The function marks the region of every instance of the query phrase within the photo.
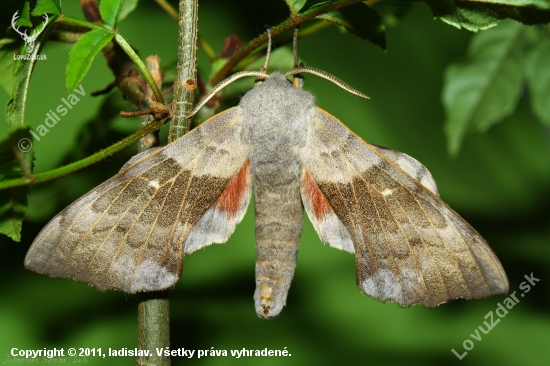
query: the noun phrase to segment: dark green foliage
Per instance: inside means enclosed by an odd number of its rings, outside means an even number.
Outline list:
[[[539,37],[537,37],[537,42],[529,54],[525,63],[525,73],[528,80],[531,95],[530,95],[533,112],[546,124],[550,124],[550,68],[548,64],[550,61],[550,37],[539,32]]]
[[[550,22],[550,3],[545,0],[504,0],[500,1],[468,0],[421,0],[429,5],[434,15],[438,17],[445,22],[459,28],[463,27],[468,30],[475,31],[486,29],[497,24],[499,20],[510,18],[525,24],[530,25],[545,23]]]
[[[514,111],[523,91],[526,79],[529,81],[533,109],[542,121],[548,121],[549,90],[548,61],[550,60],[548,50],[549,36],[541,30],[524,26],[514,22],[508,21],[476,35],[472,38],[466,60],[449,65],[445,75],[445,84],[443,92],[443,100],[447,114],[445,129],[450,153],[456,154],[465,135],[470,130],[485,131],[494,124],[500,122]]]
[[[33,157],[31,137],[28,126],[16,129],[6,138],[0,141],[0,181],[5,180],[22,177],[28,174],[32,169],[32,163]],[[24,186],[5,190],[0,190],[0,233],[9,236],[13,241],[21,241],[21,234],[22,224],[27,206],[27,195],[29,192],[29,187]]]

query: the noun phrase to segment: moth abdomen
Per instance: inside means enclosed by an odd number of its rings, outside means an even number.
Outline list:
[[[256,291],[254,296],[256,312],[260,318],[271,318],[277,316],[285,305],[287,295],[295,269],[303,218],[303,209],[300,197],[300,163],[290,155],[285,158],[278,157],[277,164],[260,163],[261,169],[257,165],[253,165],[252,171],[255,199],[256,251]]]

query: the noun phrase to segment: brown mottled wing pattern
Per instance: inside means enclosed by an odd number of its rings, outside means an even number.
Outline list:
[[[302,153],[303,170],[302,197],[307,211],[321,237],[330,243],[331,234],[340,238],[336,246],[346,250],[346,241],[352,241],[356,257],[357,283],[364,292],[379,300],[388,300],[403,306],[421,304],[427,307],[434,307],[449,300],[462,297],[468,300],[508,292],[508,282],[504,271],[496,256],[478,233],[437,196],[437,189],[428,171],[420,163],[404,154],[365,143],[329,114],[317,108],[309,115],[307,144]],[[348,237],[334,234],[343,228],[347,229]]]
[[[114,177],[79,199],[51,220],[35,240],[24,259],[26,267],[40,273],[48,274],[53,277],[72,277],[79,281],[94,285],[101,290],[116,289],[131,293],[165,289],[173,285],[180,278],[184,248],[188,238],[195,228],[213,223],[217,227],[212,230],[227,236],[233,231],[236,222],[223,222],[219,212],[231,207],[234,214],[242,206],[239,202],[231,206],[223,203],[226,188],[243,203],[249,199],[245,195],[249,186],[235,183],[234,177],[238,175],[237,181],[246,183],[248,175],[248,148],[239,142],[243,115],[239,108],[234,108],[217,115],[180,139],[135,161]],[[209,210],[218,212],[217,216],[206,223],[198,224]],[[219,238],[207,237],[200,245],[214,241]]]

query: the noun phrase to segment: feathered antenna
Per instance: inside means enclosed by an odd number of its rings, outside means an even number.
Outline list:
[[[298,68],[288,72],[285,75],[285,77],[291,76],[297,74],[304,73],[308,73],[313,74],[328,80],[332,82],[343,89],[353,94],[363,98],[369,99],[371,98],[364,94],[353,88],[341,80],[330,74],[324,71],[309,67],[304,68]]]

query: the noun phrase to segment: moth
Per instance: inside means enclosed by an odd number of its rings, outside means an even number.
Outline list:
[[[380,301],[391,301],[403,307],[420,304],[430,308],[456,298],[475,299],[508,292],[508,280],[498,259],[480,235],[440,199],[435,181],[422,164],[407,154],[365,142],[328,113],[316,106],[312,95],[286,79],[291,75],[309,72],[329,79],[357,94],[353,89],[325,73],[311,68],[298,68],[288,73],[242,72],[212,91],[212,95],[235,78],[248,75],[259,76],[264,80],[243,96],[238,106],[219,113],[181,138],[164,147],[138,155],[129,161],[118,174],[82,197],[52,219],[34,241],[25,258],[25,267],[55,277],[70,277],[103,290],[116,289],[129,293],[164,290],[174,286],[181,276],[183,256],[213,243],[225,243],[244,216],[253,190],[255,200],[256,272],[255,309],[260,318],[276,317],[284,307],[296,264],[304,209],[323,243],[356,255],[356,283],[363,292]]]

